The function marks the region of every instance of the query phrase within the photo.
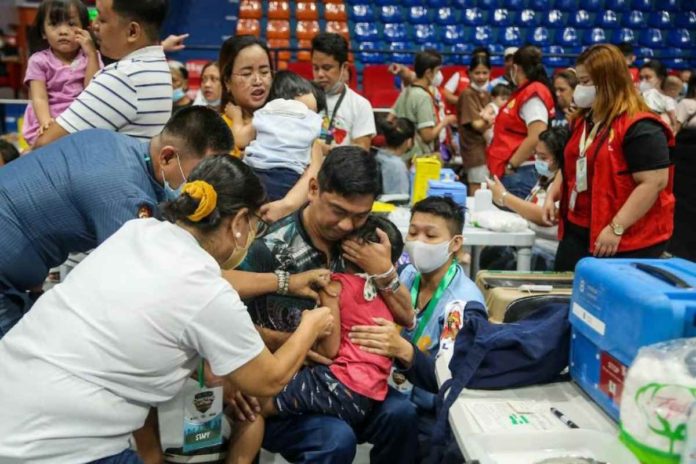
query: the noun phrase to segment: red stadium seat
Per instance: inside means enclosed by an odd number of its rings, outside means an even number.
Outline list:
[[[262,2],[258,0],[242,0],[240,4],[239,11],[239,19],[261,19],[262,15]]]
[[[325,11],[324,16],[327,21],[340,21],[347,22],[347,16],[345,6],[343,3],[338,4],[330,3],[325,5]]]
[[[288,1],[270,1],[268,5],[268,19],[290,20],[290,7]]]
[[[267,27],[267,39],[281,39],[290,40],[290,25],[289,21],[283,20],[269,20]]]
[[[345,21],[327,21],[326,26],[326,32],[336,33],[343,36],[346,40],[350,41],[350,36],[347,24]]]
[[[273,53],[277,54],[278,60],[283,61],[289,61],[291,58],[291,51],[281,51],[275,52],[274,49],[283,48],[290,48],[290,39],[270,39],[266,42]]]
[[[296,29],[296,36],[298,40],[311,40],[319,33],[320,29],[318,21],[298,21]]]
[[[237,35],[253,35],[259,38],[260,34],[260,23],[258,19],[240,19],[237,23],[237,29],[236,31]]]
[[[298,45],[297,43],[298,48],[309,49],[297,52],[297,60],[306,62],[311,61],[311,51],[308,50],[312,47],[311,40],[298,40]]]
[[[315,21],[319,19],[317,7],[315,2],[298,2],[296,5],[295,16],[298,21]]]

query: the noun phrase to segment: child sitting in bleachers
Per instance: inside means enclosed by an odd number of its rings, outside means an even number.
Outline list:
[[[326,102],[323,91],[301,76],[288,71],[281,71],[275,76],[267,104],[255,112],[252,124],[237,129],[236,133],[251,141],[245,150],[244,161],[253,169],[264,185],[270,201],[281,200],[298,181],[312,161],[312,145],[321,133],[322,118],[319,113],[325,108]],[[233,121],[242,120],[236,117]]]
[[[39,7],[34,25],[30,32],[32,47],[35,51],[29,58],[24,83],[29,86],[31,104],[27,106],[22,131],[25,139],[29,145],[33,145],[36,140],[77,97],[85,88],[102,65],[100,58],[90,34],[86,29],[89,25],[88,8],[79,0],[60,1],[44,0]]]
[[[334,360],[330,366],[320,365],[302,368],[284,389],[275,398],[267,398],[261,401],[261,412],[255,421],[235,423],[227,463],[252,463],[261,446],[265,427],[264,417],[310,414],[322,414],[338,417],[354,427],[360,425],[377,403],[385,399],[388,389],[387,379],[390,374],[392,359],[362,350],[350,340],[349,333],[354,325],[374,325],[374,318],[393,319],[389,309],[377,290],[373,279],[363,274],[361,269],[349,263],[345,273],[333,274],[329,290],[334,296],[325,291],[321,294],[322,304],[331,308],[335,321],[332,332],[318,342],[317,352]],[[391,244],[391,259],[395,264],[403,250],[403,240],[399,231],[393,223],[381,217],[371,215],[365,224],[353,234],[351,238],[371,242],[380,242],[377,228],[387,235]]]
[[[493,87],[491,93],[492,101],[482,110],[481,117],[489,123],[490,127],[484,133],[484,137],[488,146],[492,143],[494,123],[496,118],[501,108],[503,108],[509,99],[512,93],[510,87],[504,84],[498,84]]]

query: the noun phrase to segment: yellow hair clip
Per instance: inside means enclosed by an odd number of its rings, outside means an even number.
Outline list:
[[[215,210],[217,202],[217,193],[212,185],[202,180],[197,180],[185,184],[181,193],[186,193],[192,198],[199,201],[198,207],[194,213],[188,216],[188,219],[194,222],[198,222],[206,217]]]

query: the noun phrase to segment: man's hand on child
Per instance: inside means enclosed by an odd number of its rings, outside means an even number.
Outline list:
[[[229,409],[235,419],[241,422],[253,422],[256,418],[256,414],[260,413],[261,409],[259,401],[256,397],[244,395],[241,391],[235,390],[229,392],[225,391],[225,401],[228,405],[228,411]]]
[[[376,232],[380,240],[380,243],[366,242],[359,242],[353,239],[345,240],[342,245],[343,257],[356,265],[370,275],[379,275],[387,272],[392,268],[391,255],[391,245],[388,237],[386,233],[378,228]]]
[[[318,302],[320,301],[319,290],[324,290],[332,296],[338,296],[332,293],[328,287],[330,280],[330,271],[326,269],[318,269],[296,274],[291,274],[289,278],[288,291],[291,295],[303,298],[312,299]]]

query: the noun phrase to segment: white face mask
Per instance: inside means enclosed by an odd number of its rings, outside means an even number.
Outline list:
[[[473,80],[470,84],[471,88],[480,92],[487,92],[490,83],[491,82],[487,81],[482,85],[480,86],[476,84]]]
[[[418,272],[427,274],[436,270],[442,266],[450,260],[451,254],[449,247],[451,240],[436,244],[430,244],[415,240],[405,241],[405,249],[409,256],[412,263]]]
[[[646,80],[641,80],[639,84],[639,89],[641,93],[643,93],[654,88],[653,84]]]
[[[442,83],[444,79],[441,71],[438,71],[435,75],[433,79],[432,84],[435,87],[439,87]]]
[[[590,108],[593,104],[595,100],[596,96],[596,86],[592,85],[585,85],[579,84],[575,87],[573,95],[573,99],[575,103],[578,108]]]

